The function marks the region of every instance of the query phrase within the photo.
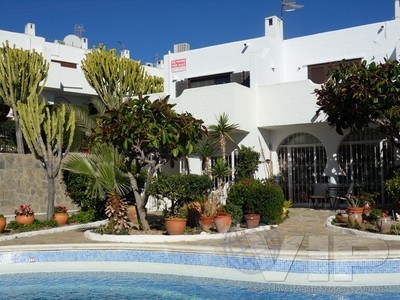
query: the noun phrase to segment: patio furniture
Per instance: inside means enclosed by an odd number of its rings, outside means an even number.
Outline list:
[[[328,184],[326,183],[315,183],[313,186],[312,193],[308,195],[309,207],[310,209],[312,204],[314,209],[315,208],[316,208],[323,205],[326,210],[326,205],[328,200],[330,199],[329,195]]]
[[[342,203],[348,204],[349,198],[354,192],[354,184],[353,182],[349,184],[351,185],[345,186],[341,185],[337,186],[328,186],[330,197],[333,201],[332,208],[336,210],[339,206],[341,202]]]

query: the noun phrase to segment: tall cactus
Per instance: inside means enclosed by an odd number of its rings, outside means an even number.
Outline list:
[[[21,129],[24,135],[27,145],[36,158],[41,161],[47,176],[48,182],[48,191],[47,220],[53,219],[55,198],[55,180],[60,170],[62,160],[69,152],[73,139],[75,128],[75,114],[72,109],[67,117],[64,103],[50,111],[44,100],[40,101],[37,95],[33,94],[27,98],[27,104],[19,101],[16,105],[17,111],[20,117],[20,121]],[[65,133],[69,133],[69,138],[66,146],[63,145]],[[44,131],[44,136],[41,135]]]
[[[0,102],[3,102],[12,108],[16,124],[16,136],[18,153],[24,153],[23,139],[19,124],[19,116],[16,107],[17,102],[20,101],[26,103],[29,96],[33,94],[41,95],[48,73],[49,65],[40,53],[33,50],[32,51],[16,48],[15,45],[11,48],[7,41],[0,49]]]
[[[94,88],[100,98],[109,109],[117,109],[125,98],[140,95],[161,92],[163,91],[163,78],[148,75],[139,61],[135,61],[127,58],[117,57],[115,49],[107,50],[104,45],[100,44],[98,48],[93,48],[91,52],[87,54],[85,58],[82,62],[82,67],[85,77],[90,85]]]

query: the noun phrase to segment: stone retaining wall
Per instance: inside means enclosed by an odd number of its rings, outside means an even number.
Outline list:
[[[30,204],[34,211],[38,214],[47,212],[47,178],[44,170],[39,161],[32,154],[22,154],[0,153],[0,214],[9,215],[14,215],[14,210],[21,204]],[[55,200],[55,205],[64,205],[70,210],[78,209],[65,194],[65,186],[61,179],[60,173],[55,184],[56,195]]]

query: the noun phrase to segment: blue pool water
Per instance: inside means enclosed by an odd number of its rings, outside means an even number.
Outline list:
[[[85,272],[75,273],[65,272],[67,273],[37,273],[0,275],[0,291],[1,299],[27,299],[31,300],[62,299],[81,299],[85,300],[94,299],[219,299],[298,299],[378,299],[400,299],[400,287],[383,288],[361,287],[344,288],[322,287],[307,287],[254,283],[180,276],[148,274],[144,273],[94,272],[89,273]]]

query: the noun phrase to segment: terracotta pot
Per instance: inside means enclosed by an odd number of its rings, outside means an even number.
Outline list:
[[[0,233],[3,232],[6,226],[6,218],[0,218]]]
[[[392,225],[392,219],[389,217],[378,217],[377,221],[376,222],[378,228],[381,234],[386,234],[390,233]]]
[[[348,216],[348,220],[351,227],[354,228],[358,227],[362,227],[362,214],[360,213],[350,213]]]
[[[16,222],[21,224],[28,225],[33,223],[35,218],[34,215],[27,216],[25,215],[19,215],[15,217]]]
[[[57,223],[59,225],[65,225],[68,221],[69,217],[68,213],[54,213],[54,219]]]
[[[337,222],[344,223],[348,224],[349,222],[349,215],[347,214],[344,214],[340,215],[336,215],[336,217],[335,218],[339,221]]]
[[[248,229],[249,228],[254,228],[258,226],[260,221],[260,214],[246,214],[245,217]]]
[[[217,214],[215,218],[214,217],[214,222],[219,233],[225,233],[229,231],[231,224],[232,220],[230,215],[228,214]]]
[[[350,216],[350,214],[355,213],[362,214],[364,209],[364,207],[349,207],[347,208],[347,212]]]
[[[200,223],[203,230],[208,231],[209,231],[212,226],[213,226],[214,222],[214,220],[215,216],[201,216]]]
[[[184,231],[186,227],[187,219],[177,218],[166,218],[165,221],[166,228],[169,235],[178,235],[183,234]]]
[[[127,216],[129,220],[133,225],[134,226],[139,227],[138,215],[137,214],[137,209],[135,205],[129,205],[127,208]]]

